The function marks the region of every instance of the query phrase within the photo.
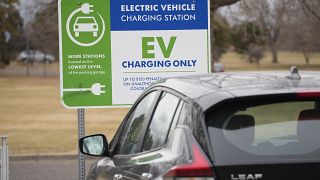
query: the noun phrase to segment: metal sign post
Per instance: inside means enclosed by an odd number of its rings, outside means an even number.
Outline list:
[[[1,140],[0,153],[0,180],[9,180],[9,162],[8,151],[7,140],[8,136],[0,136]]]
[[[78,139],[79,139],[85,136],[85,110],[83,108],[79,108],[81,109],[78,109]],[[78,150],[78,154],[79,172],[79,180],[85,180],[85,158],[83,154]]]

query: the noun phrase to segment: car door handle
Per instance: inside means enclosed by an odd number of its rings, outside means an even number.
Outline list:
[[[148,173],[143,173],[141,176],[141,180],[151,180],[152,178],[152,174]]]
[[[115,174],[113,178],[113,180],[122,180],[123,178],[124,177],[120,174]]]

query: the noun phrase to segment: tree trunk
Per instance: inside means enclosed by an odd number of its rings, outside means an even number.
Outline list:
[[[303,53],[305,60],[306,65],[309,65],[309,53],[307,51],[303,51]]]
[[[211,0],[210,3],[211,8],[213,8],[210,10],[214,9],[214,11],[218,9],[219,7],[231,5],[239,1],[240,0]]]
[[[1,51],[1,56],[0,60],[4,65],[8,65],[9,63],[9,58],[8,53],[9,55],[7,45],[6,43],[1,44],[3,45],[2,50],[1,48],[2,53]]]
[[[0,68],[3,68],[1,66],[4,66],[5,65],[4,60],[4,56],[3,52],[0,52],[0,64]]]
[[[254,63],[253,58],[251,55],[248,55],[248,60],[250,64],[253,64]]]
[[[273,64],[277,64],[278,63],[278,59],[277,48],[275,47],[271,47],[272,57],[272,62]]]
[[[258,69],[260,69],[260,61],[258,60],[257,59],[256,64]]]

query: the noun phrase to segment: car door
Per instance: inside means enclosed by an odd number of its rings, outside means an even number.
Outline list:
[[[139,147],[141,146],[141,133],[147,121],[149,120],[152,113],[152,110],[155,105],[157,101],[156,101],[159,95],[159,91],[151,91],[141,98],[133,107],[128,114],[118,130],[113,140],[111,141],[110,146],[111,154],[132,154],[136,153],[140,151]],[[108,157],[103,158],[99,160],[98,159],[96,171],[97,177],[91,179],[105,180],[103,179],[113,179],[117,177],[121,178],[121,169],[117,165],[121,159],[117,158],[117,156],[113,156],[112,158]]]
[[[142,129],[142,134],[138,140],[140,145],[138,150],[128,152],[121,149],[126,149],[126,145],[120,147],[120,151],[119,155],[114,156],[114,160],[115,164],[119,167],[121,171],[121,175],[123,179],[151,179],[158,176],[160,174],[166,169],[170,169],[170,163],[162,163],[165,161],[171,161],[174,157],[170,156],[170,150],[166,147],[166,143],[168,139],[169,135],[170,129],[174,129],[181,109],[181,101],[178,97],[171,94],[167,92],[162,92],[159,97],[158,102],[154,111],[151,116],[150,121],[146,121],[145,128]]]

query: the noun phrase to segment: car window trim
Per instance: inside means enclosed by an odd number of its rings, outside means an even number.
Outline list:
[[[114,158],[119,159],[123,159],[130,158],[142,155],[146,155],[145,154],[157,151],[159,151],[166,146],[166,143],[156,148],[148,150],[149,151],[145,151],[132,154],[120,154],[114,155],[113,159]]]
[[[117,152],[114,152],[115,149],[114,149],[120,142],[120,136],[121,138],[124,132],[125,126],[126,125],[129,118],[135,110],[136,108],[144,98],[150,94],[150,93],[154,92],[158,93],[155,96],[156,101],[153,102],[150,109],[153,111],[155,107],[155,102],[157,102],[161,93],[159,90],[155,89],[151,89],[145,93],[138,98],[138,99],[130,109],[128,113],[126,115],[124,119],[119,127],[119,128],[117,132],[116,131],[116,135],[118,131],[120,132],[119,133],[118,135],[114,137],[112,141],[116,140],[115,141],[116,143],[112,146],[110,150],[109,149],[111,155],[115,156]],[[146,117],[146,121],[149,121],[150,119],[150,112],[148,112]],[[140,137],[141,131],[139,134],[139,139]],[[120,148],[121,147],[117,148],[119,150]],[[145,126],[141,127],[144,128],[144,127]]]
[[[181,99],[180,100],[178,104],[176,109],[175,114],[169,128],[169,130],[166,137],[165,144],[166,144],[169,138],[173,133],[174,130],[177,125],[181,114],[182,108],[183,106],[186,102]]]
[[[133,156],[143,154],[154,151],[159,150],[164,147],[167,143],[167,138],[165,142],[165,143],[157,148],[151,149],[147,151],[142,151],[143,145],[145,140],[145,136],[147,129],[148,128],[149,128],[151,122],[151,118],[152,118],[160,100],[160,98],[163,92],[168,93],[175,96],[179,99],[179,102],[176,108],[174,116],[171,122],[167,136],[168,139],[171,130],[172,122],[174,119],[176,115],[177,110],[181,102],[182,104],[187,103],[194,103],[189,98],[181,93],[176,91],[173,89],[163,86],[154,86],[149,90],[147,91],[157,90],[160,92],[157,100],[155,106],[153,106],[153,111],[149,120],[147,128],[144,129],[143,138],[143,140],[140,147],[140,152],[134,154],[130,154]],[[178,124],[179,118],[177,118],[176,125]],[[181,111],[181,109],[178,116],[180,117]]]
[[[138,153],[143,151],[142,150],[146,133],[152,120],[152,118],[159,103],[161,99],[161,97],[163,93],[163,91],[159,90],[157,96],[156,101],[153,102],[152,106],[152,110],[148,113],[147,118],[147,119],[144,123],[139,134],[139,140],[137,146],[139,150]]]
[[[178,97],[180,99],[186,101],[184,102],[188,102],[192,103],[193,101],[185,95],[182,93],[175,90],[174,89],[163,86],[155,86],[151,89],[155,89],[167,92]]]
[[[167,146],[167,143],[170,136],[172,135],[175,128],[178,124],[179,118],[181,114],[181,112],[183,105],[188,102],[183,101],[185,100],[179,99],[179,103],[178,104],[175,112],[175,116],[173,118],[172,123],[170,125],[169,130],[167,134],[167,137],[165,143],[160,146],[156,148],[151,149],[146,151],[142,151],[142,149],[140,151],[140,152],[133,154],[123,154],[115,155],[114,158],[120,158],[118,159],[134,157],[154,152],[159,151],[166,146]],[[178,116],[176,113],[178,112],[179,113]],[[176,114],[177,116],[176,118]],[[143,144],[141,145],[143,146]]]
[[[116,133],[116,136],[119,130],[119,134],[111,140],[117,142],[113,144],[109,151],[112,156],[123,157],[134,156],[138,154],[144,153],[149,151],[134,153],[136,154],[126,154],[128,155],[122,154],[114,154],[115,147],[120,143],[120,138],[122,135],[125,128],[125,125],[133,111],[135,110],[136,106],[140,103],[142,99],[152,92],[157,91],[156,100],[155,102],[150,109],[152,109],[152,116],[147,116],[149,119],[146,120],[150,121],[150,119],[153,115],[156,106],[158,102],[162,92],[167,92],[177,97],[185,103],[193,103],[193,101],[185,95],[179,92],[174,90],[174,89],[163,86],[156,86],[152,87],[142,94],[140,96],[130,109],[128,113],[127,113],[118,130]],[[143,144],[142,142],[140,147],[139,145],[140,150],[141,152]],[[160,149],[164,146],[163,145],[159,147],[161,148]],[[177,125],[179,120],[178,118],[177,123]],[[182,112],[180,112],[179,117],[181,113]],[[144,142],[144,137],[143,140]],[[164,145],[166,144],[165,142]]]
[[[163,144],[164,146],[167,142],[167,139],[171,129],[172,124],[176,117],[176,114],[182,100],[178,97],[168,92],[164,91],[163,90],[160,96],[161,97],[163,93],[168,93],[178,98],[178,100],[179,100],[177,105],[174,111],[174,115],[170,121],[170,126],[169,124],[168,132],[167,132],[165,140]],[[159,97],[157,104],[154,109],[153,112],[153,113],[148,124],[146,129],[145,130],[142,143],[140,151],[141,152],[143,151],[143,147],[146,139],[146,134],[147,128],[148,130],[151,124],[152,120],[152,119],[161,99]],[[158,146],[160,147],[163,145]],[[155,149],[157,148],[152,148]]]
[[[151,122],[151,117],[152,117],[156,107],[157,107],[158,102],[161,96],[161,91],[154,91],[147,93],[140,99],[139,97],[139,101],[135,106],[133,110],[134,111],[135,109],[145,97],[149,95],[150,93],[155,92],[156,92],[155,99],[152,104],[150,108],[150,112],[149,110],[146,115],[146,119],[143,123],[143,125],[140,132],[139,133],[138,137],[137,150],[138,148],[140,153],[141,151],[141,146],[143,140],[142,136],[143,137],[146,131],[146,125],[147,125],[150,120]],[[128,119],[130,117],[129,115]],[[129,119],[125,120],[128,121],[128,120]],[[135,154],[134,152],[133,154]]]

